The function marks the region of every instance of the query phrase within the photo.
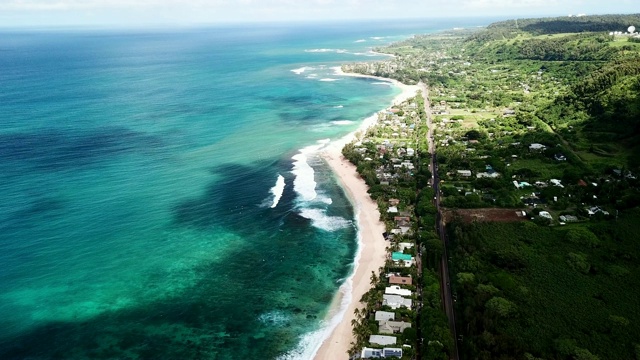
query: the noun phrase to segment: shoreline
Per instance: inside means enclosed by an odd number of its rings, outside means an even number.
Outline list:
[[[386,230],[384,223],[380,221],[380,215],[377,204],[368,194],[368,186],[356,171],[356,167],[342,156],[342,147],[355,139],[357,133],[366,134],[366,130],[377,122],[378,112],[363,120],[362,124],[356,130],[341,138],[333,141],[321,151],[321,156],[330,167],[355,210],[358,229],[358,249],[355,256],[353,272],[345,282],[341,285],[334,298],[327,316],[327,320],[334,318],[338,321],[327,338],[322,343],[314,356],[315,360],[334,359],[347,359],[350,346],[353,339],[351,322],[354,318],[354,309],[363,307],[358,300],[370,289],[370,275],[372,271],[378,274],[378,269],[384,265],[387,253],[386,248],[387,244],[382,235]],[[367,75],[345,73],[338,67],[335,75],[370,78],[391,83],[403,91],[395,97],[391,105],[395,105],[415,96],[420,87],[416,85],[406,85],[396,80]],[[341,307],[346,304],[346,308]]]

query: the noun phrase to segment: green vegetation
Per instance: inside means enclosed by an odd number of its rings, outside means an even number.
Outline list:
[[[461,359],[640,359],[640,270],[638,266],[640,227],[640,124],[640,44],[637,37],[622,33],[631,25],[640,26],[640,14],[512,20],[496,23],[479,30],[460,30],[416,37],[378,50],[396,55],[393,59],[377,63],[346,65],[344,70],[394,78],[408,84],[423,82],[429,85],[442,205],[450,209],[481,208],[460,214],[491,214],[482,207],[514,208],[504,214],[521,215],[517,223],[467,223],[457,217],[448,227],[451,243],[451,284],[457,296],[456,317]],[[431,334],[431,344],[441,344],[441,353],[423,344],[420,354],[425,358],[445,358],[455,344],[445,337],[446,318],[442,317],[440,298],[435,296],[437,264],[444,249],[432,229],[438,214],[431,204],[433,193],[426,185],[431,174],[423,170],[429,159],[419,155],[411,180],[391,191],[381,183],[376,170],[391,158],[383,157],[358,166],[375,196],[400,198],[415,213],[421,230],[416,241],[423,247],[423,311],[417,315],[423,336]],[[425,130],[416,121],[416,145],[423,151]],[[364,161],[355,147],[344,152],[355,163]],[[384,142],[385,133],[368,134]]]
[[[635,209],[620,214],[618,222],[598,222],[587,225],[575,225],[568,227],[540,227],[530,223],[484,223],[466,224],[455,222],[450,225],[449,231],[453,246],[452,272],[458,275],[451,280],[457,296],[458,330],[463,336],[461,358],[494,359],[503,358],[526,359],[536,358],[551,359],[633,359],[640,332],[640,267],[638,263],[640,252],[637,241],[640,237],[640,211]]]

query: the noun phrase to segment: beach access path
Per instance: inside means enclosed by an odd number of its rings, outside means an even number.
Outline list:
[[[351,296],[350,300],[342,318],[332,331],[328,338],[322,343],[314,358],[318,360],[330,360],[348,359],[348,351],[353,340],[351,321],[355,318],[354,309],[364,307],[358,300],[371,288],[370,281],[371,272],[378,274],[378,269],[384,265],[386,256],[386,243],[382,234],[386,231],[385,226],[380,220],[380,215],[377,204],[369,195],[367,185],[357,172],[356,167],[347,160],[342,154],[342,149],[344,145],[354,140],[357,133],[366,133],[366,129],[376,124],[376,118],[372,116],[371,120],[363,122],[359,129],[340,139],[329,144],[322,153],[323,157],[333,171],[352,204],[357,214],[357,224],[359,231],[359,257],[350,279],[352,286],[351,293],[346,295],[340,291],[333,302],[334,306],[340,306],[343,302],[342,296]],[[416,96],[419,87],[403,84],[395,80],[365,75],[343,73],[340,68],[336,68],[336,75],[348,76],[367,77],[392,83],[401,89],[402,93],[393,100],[393,104],[398,104],[408,99]],[[335,314],[337,310],[333,309],[329,312]]]

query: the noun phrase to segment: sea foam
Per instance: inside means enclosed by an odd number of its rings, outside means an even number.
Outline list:
[[[318,208],[305,208],[300,210],[300,215],[305,218],[309,219],[314,227],[330,232],[346,228],[352,225],[352,221],[343,218],[338,216],[331,216],[327,215],[326,210]]]
[[[328,82],[332,82],[337,81],[340,79],[328,78],[323,78],[318,81]]]
[[[313,201],[317,196],[316,190],[315,173],[312,167],[308,163],[308,157],[306,156],[316,152],[326,145],[331,139],[324,139],[326,140],[321,140],[315,145],[309,146],[301,149],[299,153],[292,157],[293,161],[294,159],[292,172],[295,176],[294,183],[294,190],[302,201]]]
[[[283,176],[279,175],[278,176],[275,186],[271,188],[270,192],[274,195],[273,204],[272,202],[271,208],[275,208],[278,204],[282,196],[285,186],[285,180]]]
[[[291,72],[293,72],[298,75],[302,74],[303,73],[308,70],[312,70],[314,69],[313,67],[309,67],[305,66],[305,67],[298,68],[296,69],[292,69]]]
[[[291,321],[291,316],[288,315],[281,311],[276,310],[268,312],[261,314],[257,319],[264,324],[279,327],[285,326]]]
[[[331,124],[335,125],[344,126],[353,124],[353,121],[347,120],[338,120],[334,121],[331,121]]]
[[[344,49],[337,49],[325,48],[321,48],[319,49],[309,49],[305,50],[305,52],[312,53],[325,53],[330,52],[341,53],[345,53],[348,51]]]

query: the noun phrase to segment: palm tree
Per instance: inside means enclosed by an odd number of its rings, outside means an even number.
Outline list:
[[[370,281],[370,285],[375,286],[379,282],[379,278],[376,275],[374,271],[372,271],[371,274]]]

